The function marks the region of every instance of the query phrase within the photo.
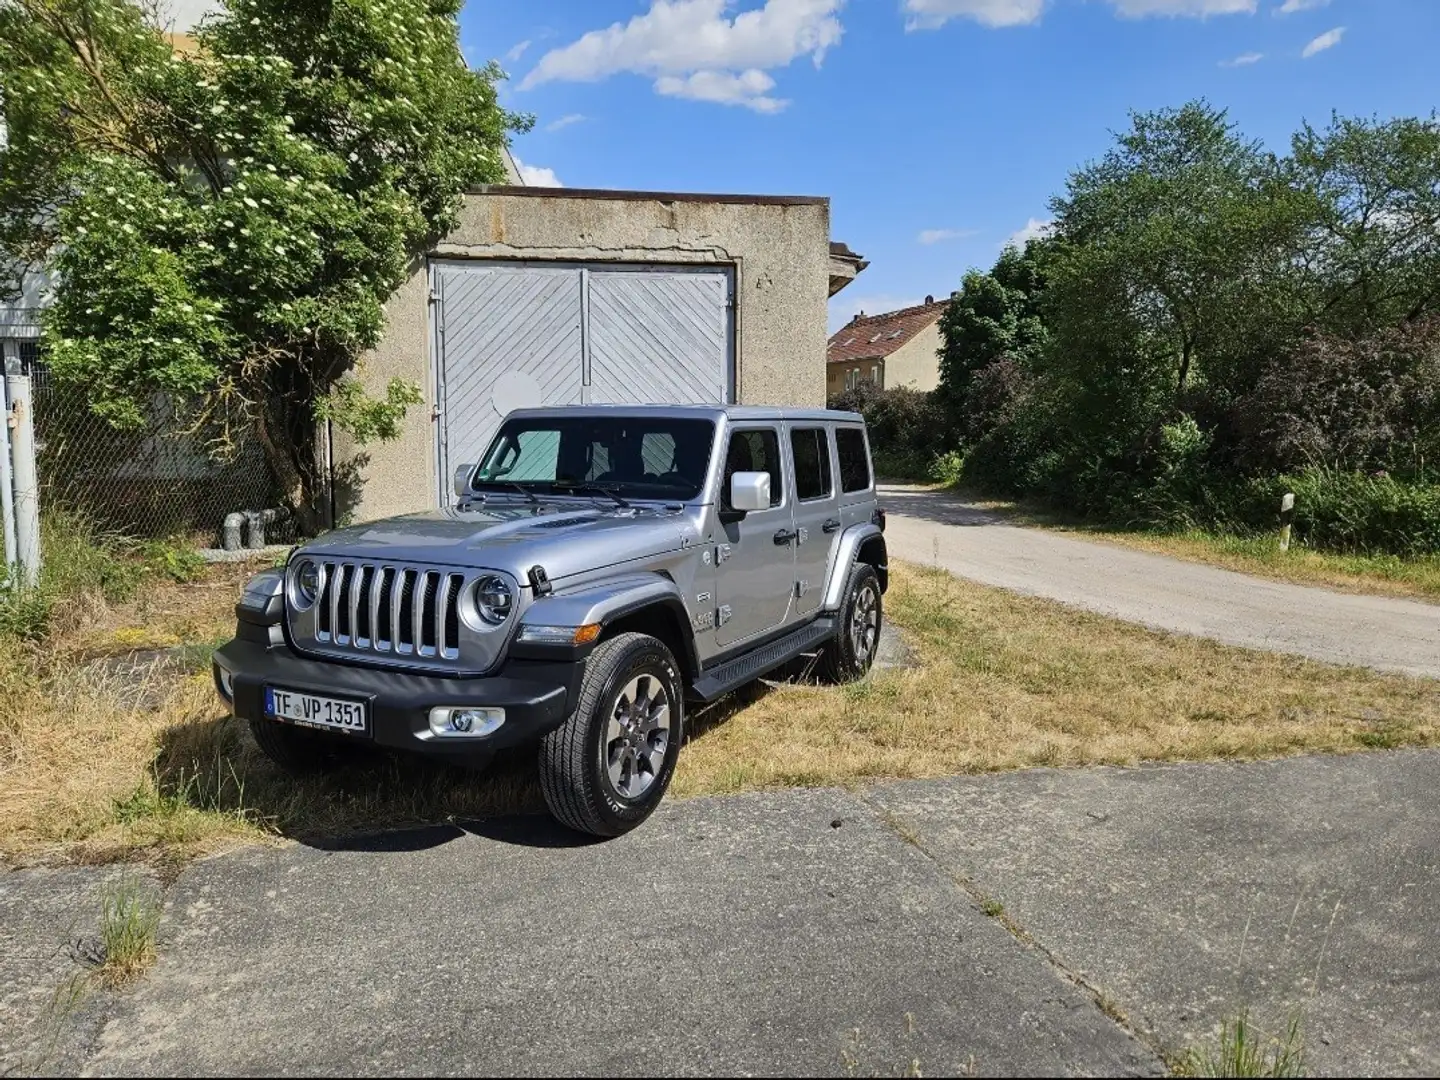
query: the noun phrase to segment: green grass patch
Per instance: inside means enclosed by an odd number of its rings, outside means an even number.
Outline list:
[[[1295,1018],[1278,1034],[1269,1034],[1256,1028],[1246,1012],[1242,1012],[1237,1018],[1222,1025],[1218,1047],[1203,1051],[1191,1051],[1185,1062],[1181,1074],[1199,1077],[1258,1077],[1273,1078],[1300,1077],[1305,1075],[1303,1035],[1299,1018]]]
[[[123,986],[137,979],[156,959],[156,940],[161,914],[161,902],[156,889],[128,874],[103,892],[100,930],[104,957],[100,972],[105,982],[113,987]]]

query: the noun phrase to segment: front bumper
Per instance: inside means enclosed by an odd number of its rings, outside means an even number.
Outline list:
[[[368,737],[335,732],[336,739],[361,739],[384,747],[441,757],[464,758],[537,741],[562,724],[573,708],[585,663],[509,660],[496,675],[477,678],[454,678],[412,674],[302,658],[284,644],[268,644],[237,638],[215,652],[217,688],[220,666],[232,674],[233,697],[229,702],[237,718],[263,721],[266,686],[366,702],[371,723]],[[484,738],[436,738],[430,733],[429,711],[442,706],[504,708],[505,724]]]

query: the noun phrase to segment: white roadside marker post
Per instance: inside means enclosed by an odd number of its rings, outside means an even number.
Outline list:
[[[1294,493],[1287,493],[1282,497],[1281,516],[1280,551],[1287,553],[1290,549],[1296,497]]]

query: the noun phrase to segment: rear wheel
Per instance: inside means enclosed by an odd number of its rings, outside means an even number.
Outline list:
[[[846,683],[863,678],[870,670],[878,652],[883,616],[882,596],[878,576],[873,566],[858,562],[851,570],[844,599],[839,614],[836,634],[821,653],[820,674],[827,682]]]
[[[663,643],[647,634],[625,633],[601,643],[589,657],[575,710],[563,725],[544,739],[540,753],[540,777],[545,800],[556,820],[577,831],[605,837],[618,836],[640,825],[654,810],[668,789],[683,737],[683,697],[679,670],[673,655]]]

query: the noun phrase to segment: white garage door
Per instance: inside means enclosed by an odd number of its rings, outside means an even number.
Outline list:
[[[733,401],[733,273],[726,267],[625,266],[493,261],[439,261],[432,263],[437,386],[439,395],[438,453],[442,504],[448,500],[452,469],[480,458],[506,412],[518,407],[581,403],[717,403]]]

